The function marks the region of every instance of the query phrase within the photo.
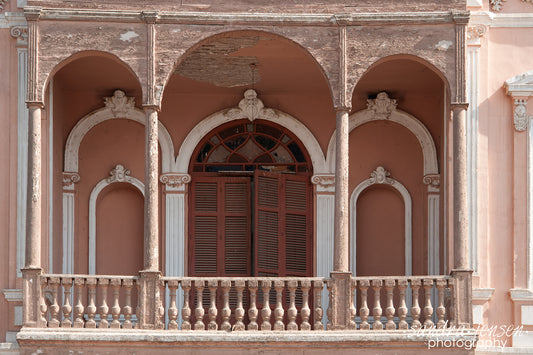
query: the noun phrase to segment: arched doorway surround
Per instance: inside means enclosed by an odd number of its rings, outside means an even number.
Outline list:
[[[189,274],[196,276],[311,276],[313,272],[313,221],[311,176],[312,172],[309,156],[296,136],[286,128],[268,121],[254,118],[254,112],[250,112],[252,118],[230,122],[218,127],[205,136],[196,148],[188,170],[192,176],[189,193],[189,229],[188,233],[189,247]],[[255,93],[250,90],[247,95],[252,97]]]

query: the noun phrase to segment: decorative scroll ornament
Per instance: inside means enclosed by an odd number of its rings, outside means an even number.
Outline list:
[[[515,99],[514,102],[514,121],[515,129],[518,131],[524,131],[526,130],[528,125],[527,118],[526,100],[522,99]]]
[[[335,175],[331,174],[326,174],[328,175],[313,175],[311,179],[311,181],[316,187],[317,192],[334,192],[335,188]]]
[[[387,176],[390,176],[390,172],[386,170],[383,166],[378,166],[370,175],[370,180],[369,178],[371,184],[386,184],[393,185],[395,181]]]
[[[131,182],[132,178],[128,175],[130,175],[130,170],[126,169],[123,165],[119,164],[115,167],[115,168],[110,171],[109,175],[111,175],[105,180],[109,183],[118,182]]]
[[[78,173],[70,172],[63,172],[63,182],[62,180],[64,190],[73,190],[74,188],[74,184],[80,181],[80,176]]]
[[[237,108],[232,108],[226,112],[226,116],[233,118],[242,118],[243,116],[247,118],[251,121],[253,121],[258,118],[262,118],[271,119],[279,117],[275,110],[269,108],[265,108],[263,102],[259,99],[256,90],[250,89],[245,91],[243,99],[239,103]]]
[[[28,27],[26,26],[12,26],[10,30],[11,36],[18,39],[18,41],[23,42],[27,42],[28,36]]]
[[[475,24],[477,25],[469,26],[467,28],[467,39],[470,40],[474,40],[478,39],[482,37],[486,34],[487,29],[485,25],[479,24]]]
[[[374,112],[375,116],[379,119],[389,119],[391,114],[397,107],[397,103],[395,99],[391,99],[386,92],[380,92],[375,99],[367,99],[368,104],[367,105],[368,109]]]
[[[436,193],[440,192],[440,175],[438,174],[428,174],[423,177],[423,183],[427,185],[428,185],[428,192],[432,193]]]
[[[127,97],[124,92],[125,91],[119,90],[115,90],[115,91],[112,97],[105,97],[104,99],[106,108],[109,108],[115,117],[122,116],[126,115],[130,111],[134,109],[135,101],[134,97]]]
[[[160,179],[161,183],[165,184],[168,191],[169,190],[175,190],[179,191],[183,190],[186,184],[190,183],[192,177],[188,174],[180,174],[170,173],[168,174],[164,174],[160,176]]]

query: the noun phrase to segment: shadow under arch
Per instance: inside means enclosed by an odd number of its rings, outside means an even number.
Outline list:
[[[420,64],[427,68],[437,76],[440,78],[446,90],[446,95],[449,102],[451,97],[451,87],[449,79],[445,76],[443,72],[434,65],[427,60],[421,57],[411,54],[393,54],[379,59],[370,65],[361,76],[358,81],[354,84],[350,93],[350,96],[353,101],[353,96],[358,86],[365,77],[374,70],[381,65],[394,61],[399,60],[406,60],[415,62]]]
[[[331,100],[333,106],[335,94],[328,77],[327,72],[308,49],[300,43],[290,38],[277,33],[263,30],[253,29],[234,29],[230,30],[222,29],[217,33],[211,33],[201,38],[176,59],[171,69],[162,80],[161,87],[156,89],[160,94],[155,96],[160,106],[163,101],[165,91],[168,85],[180,64],[189,56],[202,46],[210,42],[225,38],[244,36],[262,36],[266,38],[278,40],[282,41],[291,46],[295,46],[303,54],[305,58],[309,58],[319,70],[324,81],[328,88]]]
[[[77,52],[58,62],[54,67],[47,75],[42,87],[41,97],[45,98],[45,93],[53,77],[62,69],[66,67],[70,64],[75,62],[80,59],[91,57],[98,57],[108,59],[126,69],[127,72],[134,78],[143,99],[145,94],[143,90],[143,86],[141,83],[140,76],[132,69],[130,65],[121,59],[116,55],[112,53],[103,51],[95,50],[83,50]]]

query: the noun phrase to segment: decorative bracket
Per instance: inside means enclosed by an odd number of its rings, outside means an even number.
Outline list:
[[[515,127],[516,130],[521,132],[526,130],[528,125],[527,114],[527,101],[524,99],[515,99],[514,102],[514,119],[513,119]]]
[[[17,45],[27,45],[28,35],[28,26],[12,26],[10,30],[11,36],[17,39]]]
[[[396,109],[397,105],[396,99],[391,99],[386,92],[380,92],[375,99],[367,99],[367,109],[373,111],[376,117],[376,118],[384,120],[385,119],[389,119],[392,112]]]

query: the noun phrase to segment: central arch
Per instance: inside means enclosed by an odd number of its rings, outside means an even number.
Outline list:
[[[219,126],[206,135],[196,147],[189,166],[191,181],[189,197],[189,273],[194,276],[311,276],[313,265],[313,219],[311,178],[313,169],[308,153],[302,143],[289,129],[266,120],[258,119],[254,120],[240,119]]]

